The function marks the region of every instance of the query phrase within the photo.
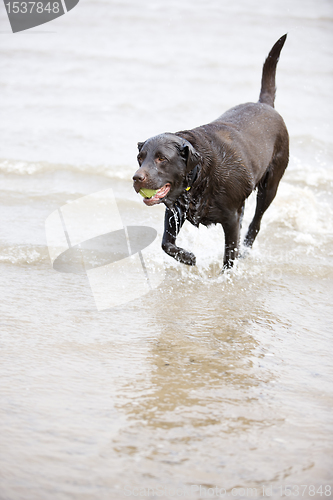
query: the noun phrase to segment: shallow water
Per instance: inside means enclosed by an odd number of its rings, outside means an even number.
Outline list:
[[[84,1],[64,17],[26,33],[12,34],[1,10],[1,50],[4,69],[1,73],[1,161],[0,166],[2,230],[0,240],[1,296],[1,393],[0,499],[114,499],[138,496],[205,498],[210,497],[330,497],[332,482],[332,317],[331,310],[333,257],[332,188],[333,175],[332,96],[333,7],[330,1],[256,2],[250,0],[231,3],[210,0],[190,2]],[[289,35],[278,65],[276,107],[287,123],[291,139],[291,160],[275,200],[265,215],[260,233],[252,251],[224,276],[219,273],[223,256],[223,233],[219,227],[197,229],[185,223],[178,243],[197,254],[197,267],[184,267],[163,254],[159,244],[163,230],[164,207],[146,207],[132,189],[131,178],[136,168],[136,143],[154,134],[193,127],[208,122],[233,105],[257,99],[263,61],[273,43],[286,31]],[[66,203],[112,188],[124,226],[143,225],[157,229],[157,240],[145,253],[145,264],[150,275],[165,273],[163,282],[152,291],[124,305],[98,311],[87,275],[60,272],[52,269],[45,233],[45,220]],[[248,201],[243,224],[245,232],[256,204],[254,195]],[[127,279],[127,267],[120,262],[115,287]]]

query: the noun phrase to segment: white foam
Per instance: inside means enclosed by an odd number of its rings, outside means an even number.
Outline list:
[[[22,245],[17,245],[15,246],[9,246],[0,248],[0,262],[4,263],[17,265],[32,264],[36,264],[40,262],[44,262],[49,260],[49,256],[47,247],[40,246]]]
[[[286,182],[281,182],[278,194],[272,205],[265,215],[265,221],[270,224],[277,223],[293,230],[297,233],[320,235],[327,235],[332,233],[333,227],[332,208],[327,202],[323,200],[310,189],[307,187],[301,187],[290,184]]]
[[[133,162],[133,166],[102,164],[98,165],[88,164],[67,164],[46,162],[42,161],[38,162],[33,162],[17,160],[0,160],[0,173],[6,174],[25,175],[33,176],[34,175],[59,171],[65,171],[89,175],[101,175],[105,177],[131,181],[133,173],[135,170],[134,159]]]
[[[314,162],[305,161],[295,156],[291,156],[290,163],[286,175],[288,181],[311,187],[320,188],[326,190],[331,190],[333,187],[333,170],[332,165],[325,160],[320,158],[320,156],[317,157]]]

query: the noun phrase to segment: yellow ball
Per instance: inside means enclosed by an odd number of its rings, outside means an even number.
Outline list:
[[[153,197],[156,194],[158,190],[146,189],[142,189],[138,192],[145,198],[149,198]]]

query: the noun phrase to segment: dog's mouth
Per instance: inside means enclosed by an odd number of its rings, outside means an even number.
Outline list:
[[[159,203],[162,202],[165,197],[166,197],[170,190],[171,186],[168,182],[165,185],[158,189],[156,193],[153,196],[149,197],[144,197],[143,201],[147,206],[151,206]],[[144,192],[140,193],[144,196]]]

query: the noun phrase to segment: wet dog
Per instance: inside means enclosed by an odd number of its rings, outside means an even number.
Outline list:
[[[194,254],[176,246],[176,238],[186,218],[195,226],[221,223],[225,236],[224,268],[230,268],[238,256],[241,222],[246,198],[257,188],[257,200],[255,214],[247,232],[244,242],[246,246],[251,247],[259,231],[262,217],[274,198],[280,181],[288,164],[289,154],[289,139],[287,129],[282,118],[274,109],[276,68],[280,53],[286,39],[285,34],[274,45],[264,63],[259,102],[242,104],[229,110],[212,123],[192,129],[175,133],[165,133],[151,138],[138,144],[139,153],[138,158],[139,168],[133,177],[133,185],[136,192],[147,189],[157,191],[153,196],[144,198],[144,203],[149,206],[161,203],[166,204],[165,223],[162,247],[165,252],[184,264],[195,265],[196,261]]]

